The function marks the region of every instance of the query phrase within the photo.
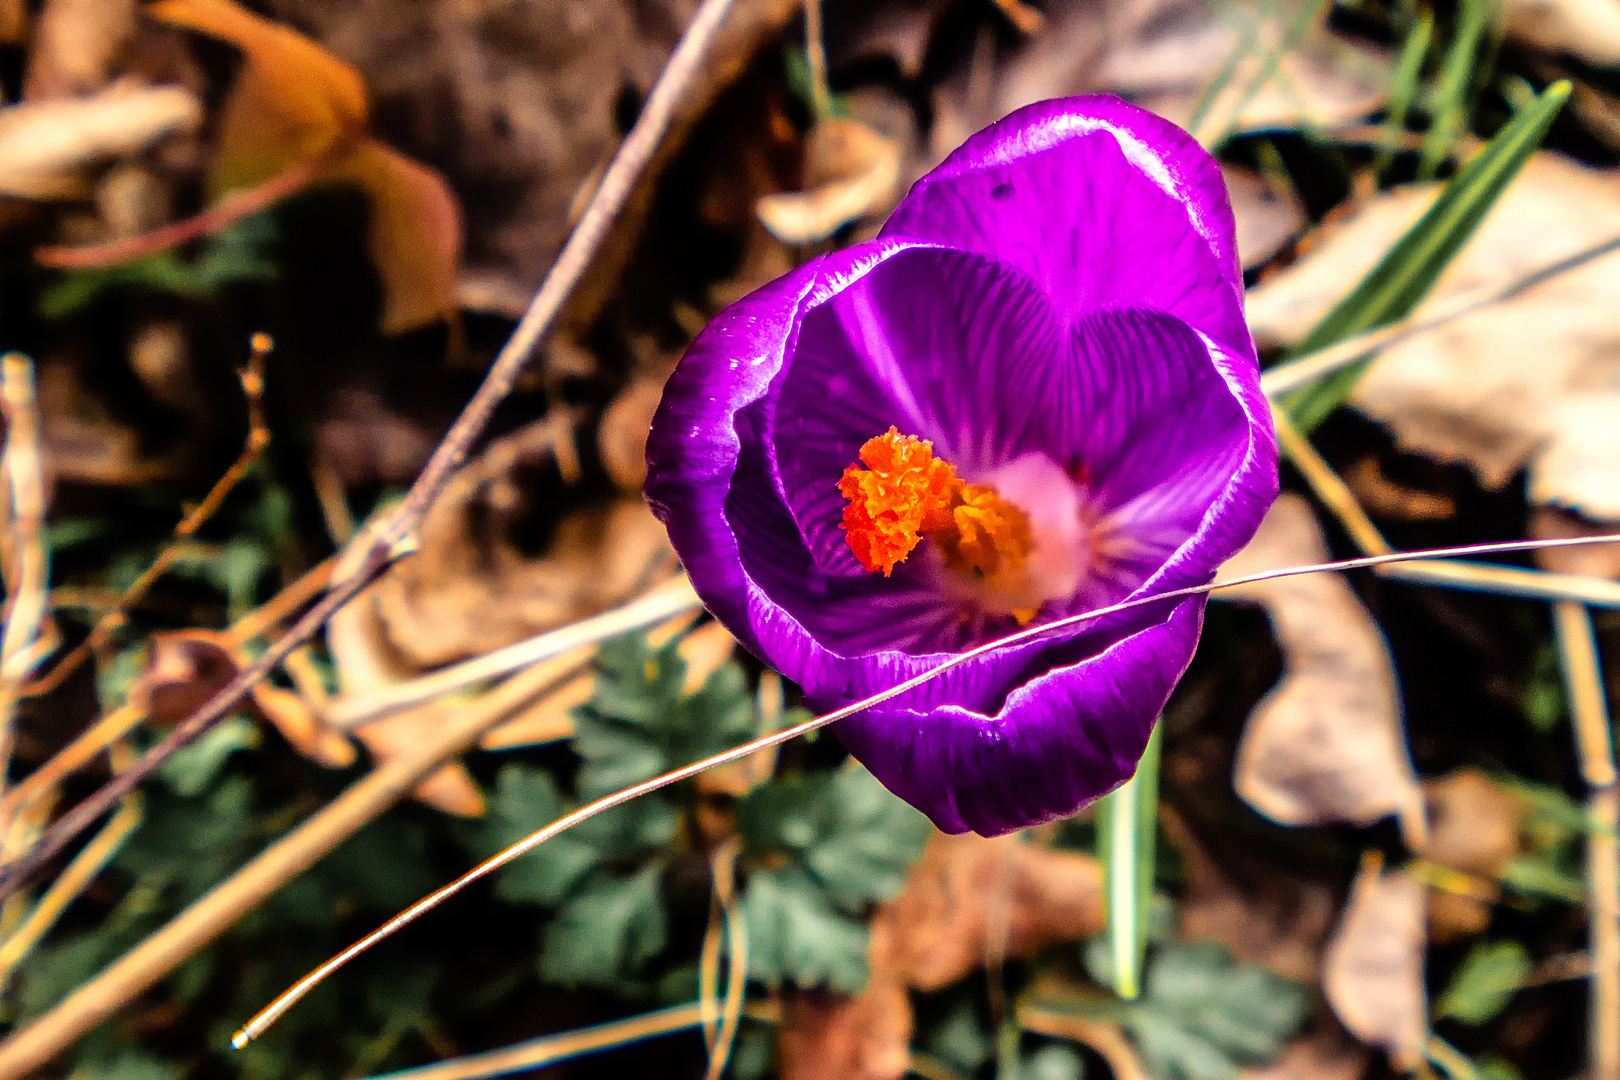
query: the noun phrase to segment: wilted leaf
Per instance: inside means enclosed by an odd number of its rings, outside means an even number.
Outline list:
[[[1527,44],[1576,56],[1599,68],[1620,64],[1620,7],[1609,0],[1508,0],[1504,7],[1506,27],[1509,36]]]
[[[203,118],[200,102],[188,91],[176,86],[144,87],[120,82],[91,97],[21,103],[0,109],[0,193],[31,199],[78,198],[86,194],[81,171],[92,165],[142,150],[168,135],[196,128]]]
[[[1526,808],[1522,802],[1476,769],[1461,769],[1447,776],[1425,782],[1432,831],[1423,856],[1437,865],[1492,881],[1499,880],[1520,849],[1519,829]],[[1484,931],[1490,921],[1491,905],[1482,898],[1436,889],[1431,892],[1429,908],[1430,933],[1436,940],[1444,941]]]
[[[227,99],[209,179],[210,192],[216,198],[263,183],[298,165],[330,157],[320,175],[324,180],[355,183],[370,202],[369,244],[373,262],[384,284],[385,304],[382,326],[385,333],[397,333],[432,322],[455,311],[455,275],[460,255],[461,223],[458,205],[445,180],[436,172],[364,136],[368,115],[365,87],[357,71],[296,32],[254,14],[228,0],[159,0],[145,9],[152,17],[228,42],[243,52],[244,62]]]
[[[1367,825],[1391,814],[1398,815],[1409,844],[1421,848],[1425,830],[1422,794],[1407,753],[1392,662],[1380,631],[1348,585],[1337,575],[1311,574],[1228,588],[1222,595],[1264,604],[1285,657],[1284,679],[1252,712],[1239,746],[1234,783],[1239,793],[1255,808],[1285,825],[1313,825],[1344,821]],[[1275,568],[1326,561],[1329,555],[1308,503],[1297,495],[1284,495],[1272,506],[1251,544],[1221,568],[1221,578],[1231,579]]]
[[[1016,835],[987,839],[973,834],[947,835],[935,832],[909,874],[905,886],[892,903],[896,962],[909,984],[925,992],[937,991],[984,966],[993,920],[1006,926],[1005,955],[1011,958],[1030,957],[1050,944],[1078,941],[1100,932],[1106,924],[1102,867],[1090,856],[1023,843]],[[993,917],[992,907],[1000,902],[1008,905],[1004,913]]]
[[[1455,1018],[1466,1024],[1477,1025],[1488,1022],[1500,1013],[1531,971],[1531,960],[1523,945],[1513,939],[1478,945],[1471,950],[1436,1006],[1436,1018]]]
[[[788,244],[803,245],[826,239],[847,223],[887,207],[895,193],[899,177],[900,151],[897,142],[854,120],[831,118],[820,121],[807,139],[804,190],[765,195],[756,203],[759,217],[774,236]]]
[[[557,507],[537,504],[536,476],[556,467],[552,456],[556,425],[544,420],[494,442],[452,481],[423,523],[419,553],[399,565],[378,584],[374,602],[390,647],[413,668],[426,668],[478,655],[599,612],[633,598],[673,560],[664,529],[639,497],[595,503],[564,513],[544,553],[536,555],[519,546],[518,539],[538,515],[555,516]]]
[[[1398,1069],[1411,1070],[1423,1059],[1428,1019],[1424,977],[1426,886],[1403,871],[1384,874],[1378,860],[1368,860],[1358,874],[1339,925],[1325,955],[1323,989],[1328,1002],[1347,1029],[1364,1042],[1385,1049]]]
[[[1563,401],[1615,382],[1616,330],[1608,313],[1620,305],[1620,259],[1612,256],[1571,271],[1515,297],[1393,347],[1372,363],[1349,403],[1389,427],[1405,449],[1470,466],[1486,486],[1500,487],[1529,461],[1535,498],[1580,510],[1592,486],[1578,480],[1566,490],[1557,470],[1542,474],[1536,451],[1557,462],[1587,460],[1579,440],[1590,438],[1590,413],[1570,435],[1578,450],[1566,457],[1560,449],[1567,421],[1559,414]],[[1545,151],[1533,157],[1413,316],[1420,320],[1466,296],[1484,296],[1609,237],[1620,236],[1620,179],[1612,172],[1589,169]],[[1294,344],[1373,266],[1433,200],[1437,188],[1426,184],[1381,194],[1336,226],[1328,226],[1304,258],[1248,292],[1249,325],[1264,344]],[[1604,406],[1593,411],[1614,417]]]
[[[667,933],[665,914],[661,898],[661,868],[652,864],[626,879],[600,874],[559,911],[548,927],[539,968],[543,978],[562,985],[614,987],[627,977],[633,977],[664,948]]]
[[[136,29],[136,5],[135,0],[48,0],[40,11],[31,36],[23,93],[24,100],[35,101],[77,97],[101,91],[110,80],[114,62]]]

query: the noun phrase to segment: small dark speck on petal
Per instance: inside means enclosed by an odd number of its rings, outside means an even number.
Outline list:
[[[1000,183],[991,189],[991,196],[998,200],[1004,200],[1012,196],[1014,192],[1013,186],[1009,183]]]

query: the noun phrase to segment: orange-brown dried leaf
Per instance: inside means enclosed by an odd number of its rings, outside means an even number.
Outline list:
[[[357,135],[366,125],[368,112],[363,81],[356,70],[292,30],[258,16],[227,0],[158,0],[144,10],[155,19],[224,41],[240,49],[245,60],[224,107],[219,144],[209,177],[209,190],[215,198],[262,182],[334,146],[340,138]]]
[[[456,272],[460,258],[462,223],[460,208],[445,179],[433,169],[412,160],[369,137],[326,171],[328,180],[355,183],[368,198],[371,213],[368,232],[369,255],[382,280],[385,301],[382,324],[383,333],[396,334],[434,322],[456,311]]]
[[[784,1003],[783,1020],[778,1030],[778,1075],[781,1080],[897,1080],[907,1074],[913,1017],[901,958],[896,949],[900,931],[893,906],[883,906],[873,918],[868,954],[869,978],[866,987],[856,996],[820,991],[803,991],[792,994]]]

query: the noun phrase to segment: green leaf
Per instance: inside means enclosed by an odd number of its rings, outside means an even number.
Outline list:
[[[757,871],[749,875],[741,903],[749,935],[748,975],[774,986],[789,983],[805,988],[822,986],[849,994],[859,991],[867,981],[867,926],[838,912],[825,897],[822,890],[802,872],[791,868],[777,871]]]
[[[1448,51],[1431,113],[1434,118],[1422,148],[1418,173],[1421,179],[1431,179],[1448,154],[1464,122],[1479,43],[1490,8],[1490,0],[1462,0],[1456,32]]]
[[[510,762],[500,769],[485,818],[478,825],[478,847],[486,856],[493,855],[560,817],[566,810],[551,774]],[[576,830],[561,834],[502,869],[494,891],[507,902],[536,904],[549,907],[559,906],[600,859],[594,847],[582,841]]]
[[[543,979],[563,985],[611,987],[636,975],[664,948],[667,935],[665,915],[661,897],[661,867],[652,864],[626,879],[600,874],[588,881],[578,894],[561,909],[547,930],[539,969]]]
[[[1074,1048],[1060,1044],[1053,1043],[1040,1048],[1025,1058],[1019,1071],[1019,1076],[1028,1080],[1083,1080],[1085,1071],[1083,1059]]]
[[[1502,874],[1503,884],[1519,892],[1575,904],[1583,903],[1587,898],[1584,880],[1559,866],[1555,858],[1556,852],[1539,852],[1515,857]]]
[[[1257,965],[1238,963],[1224,945],[1211,942],[1168,944],[1155,950],[1147,967],[1142,998],[1124,1005],[1123,1019],[1143,1055],[1144,1064],[1157,1080],[1232,1080],[1243,1065],[1259,1065],[1274,1059],[1301,1028],[1309,1013],[1310,997],[1306,989]],[[1107,984],[1110,951],[1098,938],[1083,954],[1091,977]]]
[[[1453,1018],[1470,1025],[1484,1024],[1501,1012],[1529,974],[1532,964],[1526,949],[1517,941],[1506,940],[1476,945],[1464,960],[1436,1007],[1436,1018]]]
[[[259,731],[253,722],[243,716],[232,716],[205,733],[194,742],[179,749],[163,762],[158,774],[176,794],[186,797],[198,795],[212,784],[232,754],[240,750],[256,749],[260,743]]]
[[[919,856],[932,829],[926,817],[886,790],[866,769],[854,766],[833,772],[804,775],[775,781],[743,796],[737,807],[737,819],[745,856],[761,861],[775,854],[786,854],[799,863],[836,903],[854,910],[895,895],[903,884],[907,870]]]
[[[1434,20],[1432,11],[1425,10],[1407,35],[1392,83],[1379,154],[1374,166],[1374,173],[1381,176],[1387,169],[1399,147],[1401,137],[1405,132],[1407,115],[1416,93],[1432,36]]]
[[[1150,922],[1149,914],[1155,877],[1156,839],[1161,726],[1156,724],[1133,778],[1098,802],[1097,818],[1099,856],[1104,866],[1113,989],[1124,999],[1137,997]]]
[[[754,734],[754,704],[741,666],[731,662],[714,671],[695,694],[683,694],[686,665],[679,655],[677,639],[654,651],[643,635],[628,635],[605,644],[597,657],[597,676],[591,700],[573,711],[576,722],[575,749],[585,761],[578,780],[580,796],[589,801],[744,742]]]
[[[1293,355],[1307,355],[1354,335],[1400,320],[1415,309],[1470,238],[1511,181],[1530,158],[1571,92],[1570,83],[1561,81],[1545,89],[1535,106],[1519,114],[1448,182],[1433,205],[1350,294],[1331,310],[1293,351]],[[1287,395],[1282,403],[1296,425],[1309,432],[1347,398],[1370,361],[1361,361]]]

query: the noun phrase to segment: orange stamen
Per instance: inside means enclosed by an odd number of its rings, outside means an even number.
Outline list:
[[[841,523],[853,552],[867,571],[882,571],[887,577],[926,537],[937,544],[949,567],[988,577],[1020,569],[1034,546],[1027,515],[987,486],[962,482],[949,463],[934,457],[931,442],[902,434],[892,425],[888,432],[868,440],[860,449],[861,466],[849,465],[839,482],[839,490],[848,501]]]

